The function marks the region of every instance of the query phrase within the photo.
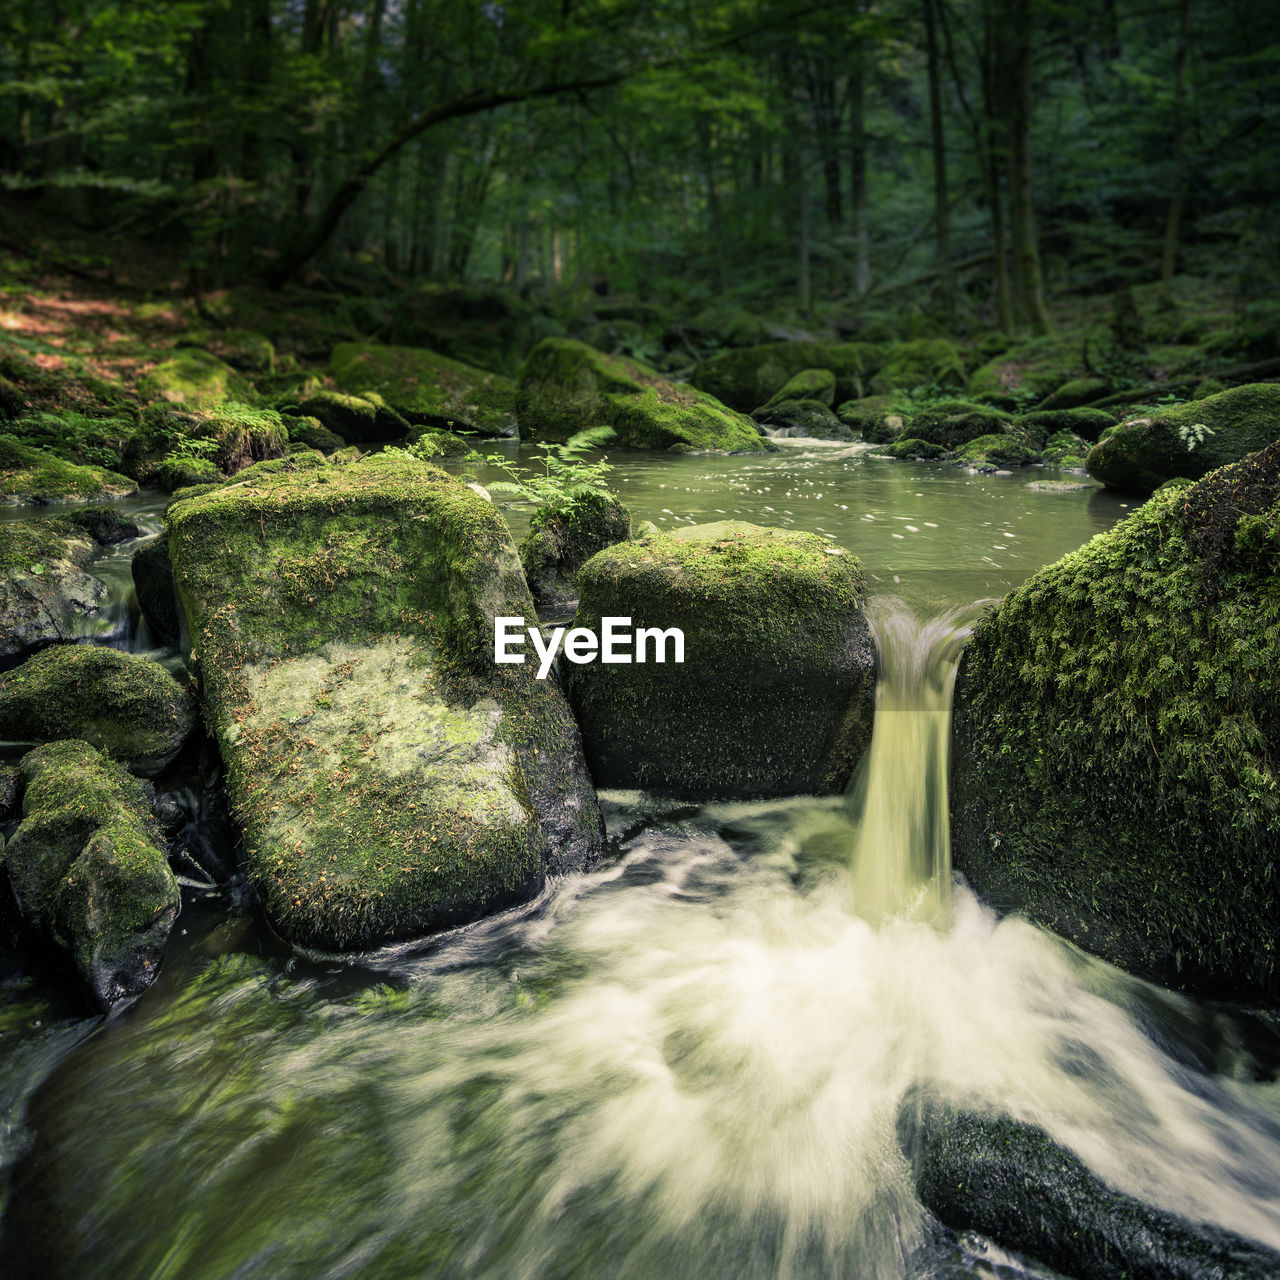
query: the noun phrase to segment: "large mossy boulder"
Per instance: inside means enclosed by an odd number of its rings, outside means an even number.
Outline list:
[[[176,502],[168,512],[170,555],[202,684],[206,717],[221,747],[231,808],[241,824],[249,870],[271,922],[288,940],[323,948],[360,948],[460,924],[533,894],[548,871],[580,870],[599,854],[604,834],[572,714],[555,683],[537,680],[534,666],[494,664],[494,616],[535,616],[514,545],[498,510],[461,481],[424,462],[377,455],[340,466],[310,454],[306,470],[252,468],[230,485]]]
[[[784,402],[817,401],[829,409],[833,406],[836,387],[836,376],[831,370],[823,368],[803,369],[791,378],[752,415],[769,410]]]
[[[136,415],[131,411],[107,418],[68,410],[57,412],[30,412],[6,425],[5,431],[26,446],[47,451],[68,462],[120,471],[123,450],[137,423]]]
[[[1111,488],[1127,492],[1151,493],[1167,480],[1182,477],[1196,479],[1227,463],[1234,462],[1280,438],[1280,385],[1266,383],[1241,386],[1202,399],[1130,418],[1113,429],[1089,452],[1086,463],[1089,474]]]
[[[723,352],[700,363],[692,375],[692,384],[732,408],[747,413],[765,404],[791,380],[809,370],[828,370],[835,376],[832,404],[866,395],[869,376],[880,366],[884,349],[872,343],[825,344],[807,340],[786,340]]]
[[[967,392],[973,398],[983,399],[1011,410],[1037,404],[1076,377],[1081,368],[1079,352],[1067,341],[1049,337],[1042,337],[1025,341],[1007,349],[974,370],[968,381]]]
[[[1271,1280],[1280,1274],[1280,1254],[1233,1233],[1153,1208],[1104,1184],[1078,1157],[1053,1142],[1044,1131],[1006,1116],[956,1108],[918,1093],[909,1095],[898,1118],[899,1139],[912,1164],[920,1201],[945,1224],[957,1233],[973,1231],[1076,1280],[1113,1280],[1117,1277],[1143,1277],[1152,1280]]]
[[[57,502],[93,502],[134,495],[138,490],[138,484],[128,477],[98,466],[74,464],[49,451],[24,444],[11,435],[0,434],[0,506],[41,505]]]
[[[142,483],[173,491],[190,484],[212,482],[239,471],[252,463],[282,456],[288,443],[288,429],[278,413],[235,402],[204,409],[182,409],[167,405],[153,405],[144,411],[140,425],[125,446],[122,467]]]
[[[161,401],[190,408],[211,408],[226,402],[247,402],[253,398],[253,387],[247,379],[228,364],[205,351],[191,349],[177,352],[170,358],[159,363],[138,378],[137,383],[138,392],[144,401]]]
[[[54,646],[40,651],[13,670],[0,675],[0,736],[16,741],[43,742],[72,738],[85,741],[141,776],[154,776],[172,761],[195,728],[198,717],[193,695],[163,665],[149,658],[100,646],[75,644]]]
[[[978,624],[961,660],[955,690],[951,822],[954,864],[983,896],[1029,917],[1123,968],[1167,985],[1274,1005],[1280,1003],[1280,881],[1273,872],[1280,855],[1280,666],[1280,443],[1192,484],[1163,490],[1119,526],[1033,576]]]
[[[960,387],[964,385],[965,369],[962,355],[953,342],[941,338],[923,338],[884,347],[882,358],[868,389],[870,394],[885,394],[900,389],[911,389],[922,386]]]
[[[897,406],[893,396],[883,395],[848,401],[839,405],[836,411],[838,418],[869,443],[885,443],[900,438],[909,420],[909,415],[904,414]]]
[[[180,907],[179,888],[162,850],[163,836],[151,812],[152,788],[81,741],[68,740],[45,745],[25,755],[20,766],[25,783],[21,825],[0,855],[24,923],[46,941],[67,952],[98,1005],[105,1010],[145,990],[155,978],[167,938]]]
[[[1010,415],[992,407],[960,400],[939,401],[914,413],[903,432],[904,436],[926,440],[950,450],[954,450],[982,436],[1004,434],[1012,421]]]
[[[101,609],[109,593],[104,583],[86,571],[97,550],[90,534],[63,518],[0,522],[0,661],[12,660],[53,642],[75,639]]]
[[[459,429],[497,437],[513,435],[516,429],[516,392],[513,380],[420,348],[390,347],[369,343],[343,343],[334,348],[329,365],[332,378],[343,391],[362,396],[372,391],[411,425]]]
[[[1087,441],[1096,442],[1104,431],[1118,423],[1117,415],[1106,410],[1084,407],[1076,409],[1040,410],[1018,416],[1015,420],[1016,426],[1032,440],[1047,440],[1050,436],[1063,431],[1072,432]]]
[[[962,445],[956,452],[955,458],[958,463],[982,469],[993,469],[1020,466],[1039,461],[1040,454],[1021,437],[1011,434],[994,433],[976,437]]]
[[[372,391],[359,395],[321,389],[311,391],[304,397],[285,396],[279,401],[281,410],[288,416],[313,419],[345,442],[359,444],[375,442],[399,441],[409,436],[410,423],[382,399],[379,393]]]
[[[693,387],[666,381],[657,372],[624,357],[606,354],[574,339],[547,339],[533,349],[521,370],[516,396],[520,431],[528,438],[561,442],[585,429],[604,425],[614,428],[617,444],[624,447],[702,451],[719,450],[732,453],[761,452],[765,447],[758,428],[748,417],[725,407],[712,396]]]
[[[536,606],[543,611],[571,609],[578,599],[577,576],[581,566],[602,549],[630,539],[632,518],[626,507],[610,494],[594,491],[579,495],[565,504],[540,508],[531,518],[529,530],[519,547],[520,560]]]
[[[769,429],[771,435],[784,438],[788,437],[839,440],[852,440],[855,434],[852,428],[841,420],[825,404],[815,400],[787,400],[779,403],[772,408],[758,410],[753,416],[760,425]]]
[[[581,724],[591,772],[600,786],[647,789],[697,800],[841,792],[869,741],[873,716],[875,659],[871,635],[862,611],[865,579],[857,558],[811,534],[726,521],[652,535],[607,549],[591,559],[579,572],[580,603],[573,624],[598,631],[603,617],[630,617],[635,628],[682,629],[685,662],[676,665],[672,648],[660,664],[650,643],[644,663],[583,665],[570,668],[565,679]]]

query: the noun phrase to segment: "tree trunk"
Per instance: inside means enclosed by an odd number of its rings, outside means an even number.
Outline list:
[[[1174,186],[1167,215],[1161,273],[1161,285],[1166,295],[1170,288],[1176,264],[1178,239],[1186,186],[1186,143],[1185,66],[1189,49],[1191,21],[1191,0],[1180,0],[1180,34],[1174,62],[1174,120],[1173,143],[1175,169]]]
[[[942,115],[938,52],[934,0],[923,0],[923,14],[926,42],[927,71],[933,169],[935,237],[940,299],[944,316],[949,320],[954,318],[956,303],[955,281],[950,254],[946,148]]]
[[[867,195],[867,150],[864,119],[865,87],[865,42],[859,38],[854,54],[849,91],[851,136],[852,142],[850,160],[850,198],[855,246],[855,290],[860,297],[868,294],[871,284]]]

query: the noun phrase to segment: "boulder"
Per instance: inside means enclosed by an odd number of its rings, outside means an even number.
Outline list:
[[[522,566],[535,603],[540,610],[568,610],[578,599],[577,578],[581,566],[594,555],[608,546],[627,541],[631,535],[631,516],[624,505],[607,493],[595,491],[581,494],[562,507],[542,507],[532,517],[529,530],[519,549]]]
[[[1109,487],[1126,492],[1151,493],[1167,480],[1177,477],[1197,479],[1221,465],[1236,461],[1280,438],[1280,384],[1261,383],[1236,387],[1201,400],[1144,413],[1126,420],[1107,433],[1089,453],[1086,462],[1089,473]]]
[[[24,922],[46,941],[67,951],[99,1007],[105,1010],[145,990],[155,978],[167,938],[180,907],[179,888],[162,851],[162,835],[151,813],[152,788],[80,741],[67,740],[45,745],[25,755],[20,766],[26,784],[21,825],[0,856]]]
[[[944,446],[915,437],[908,437],[883,444],[875,450],[876,455],[897,459],[927,460],[932,461],[951,457],[951,451]]]
[[[346,442],[343,437],[323,426],[316,417],[281,415],[288,431],[290,444],[327,453],[333,452],[344,447]]]
[[[690,386],[668,382],[651,369],[624,357],[609,355],[571,339],[547,339],[531,352],[521,371],[516,397],[520,431],[528,438],[562,442],[583,429],[605,425],[613,427],[619,446],[656,449],[719,450],[733,453],[760,452],[766,447],[756,425],[748,418],[729,409],[709,395]]]
[[[1042,452],[1042,460],[1046,465],[1075,470],[1083,470],[1089,447],[1087,442],[1071,431],[1057,431],[1045,442]]]
[[[913,414],[903,430],[904,435],[923,440],[954,450],[982,436],[1004,434],[1011,423],[1011,416],[998,409],[961,400],[937,402]]]
[[[1104,1184],[1076,1156],[1054,1143],[1042,1130],[1008,1117],[955,1108],[917,1092],[907,1098],[899,1115],[899,1139],[912,1162],[919,1199],[946,1225],[957,1232],[974,1231],[1077,1280],[1110,1280],[1122,1276],[1167,1280],[1270,1280],[1280,1273],[1280,1253],[1232,1233],[1155,1209]]]
[[[897,389],[911,389],[921,386],[960,387],[964,386],[965,370],[961,353],[954,343],[942,338],[924,338],[893,344],[883,349],[883,358],[870,383],[869,390],[872,394],[886,394]]]
[[[787,340],[727,351],[700,363],[693,372],[692,384],[733,408],[745,412],[765,404],[793,378],[806,370],[826,369],[836,377],[832,404],[866,394],[868,376],[878,367],[883,355],[883,347],[869,343],[823,344],[806,340]]]
[[[417,458],[424,461],[459,460],[478,457],[477,440],[444,430],[416,428],[411,432],[410,452]]]
[[[591,771],[600,786],[646,789],[699,800],[842,792],[869,740],[873,715],[875,658],[871,635],[862,611],[865,579],[856,557],[812,534],[723,521],[621,544],[598,553],[579,572],[580,602],[573,625],[598,630],[602,617],[630,617],[635,627],[683,630],[684,663],[655,662],[651,643],[644,663],[571,666],[564,677],[579,718]]]
[[[70,463],[120,470],[124,446],[136,427],[137,419],[135,413],[120,411],[117,416],[105,417],[65,410],[54,412],[29,412],[5,426],[5,430],[26,446],[47,451]]]
[[[175,648],[179,641],[179,614],[169,555],[167,533],[162,535],[135,552],[131,562],[131,572],[139,608],[157,643]]]
[[[210,408],[230,401],[245,402],[253,398],[253,388],[247,379],[228,364],[205,351],[190,349],[177,352],[170,358],[159,363],[137,379],[137,391],[144,401],[159,401],[191,408]]]
[[[428,350],[363,343],[343,343],[334,348],[329,366],[334,382],[345,392],[363,396],[374,391],[408,424],[473,431],[486,436],[502,437],[516,434],[516,385],[508,378],[470,366]]]
[[[47,647],[0,677],[0,736],[21,742],[44,742],[68,738],[83,740],[141,776],[154,776],[173,760],[196,726],[197,713],[193,696],[163,665],[149,658],[104,647],[76,644]]]
[[[753,418],[785,402],[798,401],[816,401],[829,409],[833,406],[836,387],[836,376],[831,370],[823,368],[804,369],[792,376],[759,410],[753,412]]]
[[[1110,395],[1114,389],[1113,384],[1106,379],[1094,376],[1086,376],[1068,380],[1041,401],[1040,408],[1046,411],[1079,408]]]
[[[127,472],[143,483],[172,491],[190,484],[216,481],[257,461],[283,456],[288,439],[287,428],[278,413],[238,403],[227,403],[213,408],[184,410],[167,405],[151,405],[143,414],[141,423],[126,445],[122,465]]]
[[[1030,439],[1042,441],[1060,431],[1072,432],[1087,441],[1096,442],[1106,429],[1117,424],[1118,418],[1112,413],[1105,410],[1084,407],[1076,409],[1040,410],[1018,416],[1014,421],[1016,426],[1027,434]]]
[[[0,435],[0,506],[47,504],[53,502],[98,502],[104,499],[131,496],[138,492],[138,485],[128,477],[98,466],[71,463],[49,451],[23,444],[12,435]]]
[[[85,571],[97,551],[89,534],[62,518],[42,520],[0,522],[0,662],[14,659],[53,642],[75,639],[105,602],[109,592],[105,584]]]
[[[82,529],[100,546],[112,546],[143,536],[138,524],[114,508],[106,506],[90,506],[68,513],[65,518],[69,523]]]
[[[604,831],[571,713],[559,689],[528,665],[494,665],[494,616],[535,616],[508,528],[494,505],[439,468],[401,456],[373,456],[341,466],[317,460],[302,472],[251,468],[233,484],[176,502],[168,512],[170,553],[202,686],[206,717],[221,747],[231,808],[242,828],[249,871],[272,924],[290,941],[321,948],[362,948],[463,923],[533,894],[547,873],[582,869],[601,852]]]
[[[1018,343],[977,368],[968,379],[967,392],[972,398],[985,400],[1010,410],[1038,403],[1077,376],[1080,366],[1079,353],[1071,342],[1051,337],[1041,337]]]
[[[806,438],[849,440],[854,438],[854,430],[841,420],[824,404],[815,400],[782,401],[772,408],[757,410],[753,416],[760,425],[770,428],[775,436]]]
[[[1171,986],[1272,1005],[1280,1003],[1280,882],[1272,872],[1280,855],[1280,716],[1280,671],[1274,659],[1280,637],[1280,443],[1191,484],[1162,490],[1123,523],[1033,576],[980,622],[962,656],[955,688],[950,802],[953,863],[996,906],[1016,910],[1126,970]]]
[[[1025,465],[1039,460],[1039,453],[1018,436],[1010,434],[987,434],[972,439],[959,447],[955,455],[955,461],[977,468],[1002,468]]]
[[[370,391],[360,396],[320,389],[297,401],[286,398],[280,404],[281,410],[289,416],[311,418],[346,442],[365,443],[403,440],[409,433],[409,423],[382,400],[380,394]]]
[[[902,433],[909,418],[896,407],[894,397],[885,395],[844,402],[836,410],[837,416],[866,441],[872,443],[883,443],[897,439]]]

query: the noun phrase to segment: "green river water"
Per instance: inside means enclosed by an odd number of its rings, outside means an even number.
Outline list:
[[[916,1199],[894,1130],[899,1100],[916,1083],[1039,1124],[1116,1188],[1280,1247],[1280,1086],[1268,1076],[1255,1022],[1129,980],[1016,918],[999,919],[949,874],[946,825],[946,747],[951,679],[963,634],[987,602],[1125,515],[1123,504],[1101,491],[1046,492],[1029,486],[1052,472],[974,475],[949,465],[874,460],[860,447],[794,445],[759,459],[615,455],[614,487],[636,515],[664,525],[734,518],[812,530],[858,553],[868,572],[881,673],[873,744],[846,796],[698,806],[616,791],[602,797],[617,855],[593,873],[551,883],[533,904],[440,938],[348,962],[293,956],[264,930],[242,895],[189,885],[160,979],[133,1007],[108,1020],[88,1019],[62,989],[14,974],[0,1025],[0,1147],[7,1186],[5,1253],[14,1274],[107,1278],[550,1277],[924,1277],[959,1258],[981,1275],[1025,1275],[979,1239],[940,1240]]]

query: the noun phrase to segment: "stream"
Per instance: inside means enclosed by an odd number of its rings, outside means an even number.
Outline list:
[[[980,1276],[1039,1276],[976,1235],[952,1239],[921,1208],[895,1134],[899,1102],[914,1085],[1039,1125],[1115,1188],[1280,1248],[1280,1055],[1274,1030],[1257,1018],[1161,991],[1092,959],[1018,918],[997,919],[949,870],[946,777],[951,686],[964,637],[986,604],[1127,514],[1126,504],[1103,491],[1037,489],[1052,471],[980,475],[948,465],[876,460],[861,446],[787,442],[765,458],[614,454],[613,488],[637,517],[665,526],[730,518],[809,530],[857,553],[867,570],[880,673],[874,739],[845,796],[697,806],[626,791],[601,794],[616,855],[590,874],[550,882],[536,901],[449,934],[346,961],[295,956],[263,927],[241,884],[204,884],[194,860],[160,978],[133,1006],[107,1019],[85,1017],[74,991],[10,967],[0,1016],[0,1188],[12,1274],[83,1278],[378,1277],[590,1278],[929,1277],[954,1264]],[[112,549],[113,614],[97,640],[149,649],[129,604],[128,556],[137,544]],[[232,858],[226,828],[205,825],[207,771],[182,793],[216,860]],[[157,529],[160,496],[135,508]],[[518,538],[528,515],[508,512]]]

